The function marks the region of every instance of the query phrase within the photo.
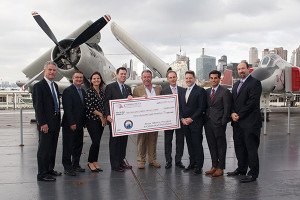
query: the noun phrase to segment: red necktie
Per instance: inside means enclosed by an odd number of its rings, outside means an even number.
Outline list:
[[[176,94],[176,88],[174,87],[171,89],[173,90],[173,94]]]
[[[211,101],[212,103],[213,99],[213,98],[215,94],[215,90],[213,89],[212,88]]]

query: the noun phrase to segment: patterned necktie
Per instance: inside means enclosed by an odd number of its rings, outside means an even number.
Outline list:
[[[122,92],[121,90],[123,97],[123,98],[127,98],[126,91],[124,85],[122,85]]]
[[[215,90],[213,89],[212,88],[211,100],[210,98],[211,102],[212,102],[215,94]]]
[[[51,85],[53,99],[55,108],[55,112],[58,113],[59,111],[58,103],[57,100],[54,88],[54,82],[52,82]]]
[[[176,88],[174,87],[173,86],[172,91],[173,94],[178,94],[176,92]]]
[[[243,81],[241,80],[238,86],[237,93],[238,94],[241,87],[242,87],[243,83]]]
[[[185,98],[187,104],[188,100],[190,92],[190,87],[187,88],[189,89],[187,89],[185,97]]]

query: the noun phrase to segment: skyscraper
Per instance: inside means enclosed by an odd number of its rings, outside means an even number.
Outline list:
[[[283,47],[277,47],[279,48],[274,48],[274,53],[278,55],[283,59],[287,61],[287,50],[284,50]]]
[[[206,81],[209,80],[209,72],[216,69],[216,58],[211,56],[204,55],[204,48],[202,48],[202,55],[198,58],[196,60],[196,77],[199,81],[206,80]]]
[[[249,51],[249,64],[250,64],[254,65],[258,58],[258,51],[256,47],[251,47]]]
[[[264,56],[270,53],[269,49],[264,49],[262,52],[262,59],[263,61]]]
[[[295,54],[296,60],[296,66],[300,66],[300,44],[299,46],[296,50],[296,56]]]

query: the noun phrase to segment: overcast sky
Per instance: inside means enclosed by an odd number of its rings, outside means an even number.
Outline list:
[[[39,0],[1,0],[0,22],[1,26],[0,43],[0,65],[1,69],[0,78],[4,81],[13,81],[26,79],[21,70],[53,46],[53,42],[49,39],[39,27],[31,15],[31,11],[37,11],[49,25],[59,41],[88,20],[94,21],[106,14],[110,14],[112,19],[132,36],[166,62],[170,63],[174,61],[181,45],[183,51],[190,57],[191,68],[195,69],[196,58],[200,56],[203,47],[206,55],[214,56],[218,59],[223,55],[227,55],[229,62],[237,62],[249,59],[249,49],[253,46],[258,48],[260,59],[262,50],[266,48],[283,47],[288,50],[288,61],[290,60],[291,52],[300,45],[300,1],[296,0],[178,0],[106,0],[53,0],[44,2]],[[129,52],[113,37],[109,24],[101,30],[101,39],[100,44],[105,54],[121,54]],[[116,68],[135,57],[128,55],[107,55],[107,57]],[[134,66],[143,66],[134,58]]]

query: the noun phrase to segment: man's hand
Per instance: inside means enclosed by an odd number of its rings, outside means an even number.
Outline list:
[[[130,95],[126,98],[129,100],[132,100],[133,97]]]
[[[191,118],[185,118],[186,120],[187,125],[191,124],[193,121]]]
[[[239,118],[238,114],[236,113],[232,113],[231,116],[233,121],[238,122]]]
[[[109,114],[107,117],[107,122],[108,120],[111,124],[113,121],[113,120]]]
[[[41,126],[40,129],[41,132],[48,133],[48,131],[49,129],[47,124],[45,124]]]
[[[146,94],[141,97],[148,98],[147,94]]]
[[[76,129],[76,124],[72,125],[71,124],[70,129],[73,131],[77,130]]]

